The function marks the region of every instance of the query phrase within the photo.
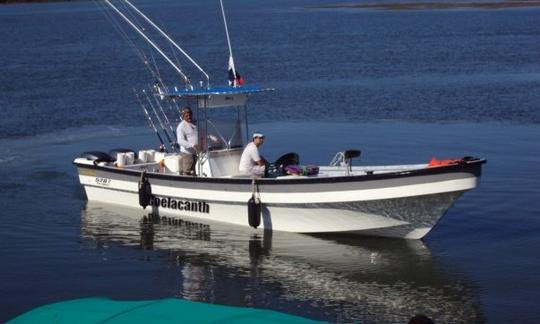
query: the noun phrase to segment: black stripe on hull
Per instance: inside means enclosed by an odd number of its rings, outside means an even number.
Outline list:
[[[467,173],[478,178],[481,174],[481,165],[487,161],[482,159],[453,165],[437,167],[377,174],[345,176],[314,177],[287,179],[269,179],[261,178],[256,180],[257,184],[266,186],[295,185],[331,184],[380,180],[398,179],[421,176],[450,174],[461,173]],[[156,179],[175,182],[211,184],[251,185],[253,179],[245,178],[224,178],[198,177],[174,175],[170,175],[154,173],[147,173],[148,179]],[[139,177],[142,171],[136,170],[124,169],[93,165],[84,164],[73,162],[77,167],[116,174]]]

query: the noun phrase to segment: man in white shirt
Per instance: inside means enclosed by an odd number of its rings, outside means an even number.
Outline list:
[[[199,152],[198,139],[198,133],[197,126],[193,122],[193,114],[191,108],[188,106],[181,110],[181,121],[178,126],[176,131],[177,137],[177,142],[180,147],[180,153],[182,157],[182,173],[186,175],[195,175],[195,166],[197,159],[197,153]]]
[[[258,148],[263,144],[265,138],[263,134],[259,133],[254,133],[252,137],[252,141],[246,146],[241,156],[239,167],[239,171],[243,174],[250,175],[256,177],[262,177],[265,172],[265,160],[260,156]]]

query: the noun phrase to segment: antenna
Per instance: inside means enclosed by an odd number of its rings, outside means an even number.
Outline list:
[[[222,0],[220,0],[220,3],[225,29],[227,41],[230,55],[229,60],[229,67],[232,71],[233,78],[233,86],[236,87],[236,72],[234,64],[234,60],[233,57],[231,44],[229,35],[227,23],[223,4]]]

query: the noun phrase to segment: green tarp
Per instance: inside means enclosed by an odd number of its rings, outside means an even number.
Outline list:
[[[104,298],[85,298],[42,306],[23,314],[8,322],[12,324],[29,323],[70,323],[84,324],[89,323],[202,323],[316,323],[315,321],[274,311],[260,309],[235,307],[202,303],[170,298],[166,299],[146,301],[116,301]]]

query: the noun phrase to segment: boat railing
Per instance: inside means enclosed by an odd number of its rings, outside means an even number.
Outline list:
[[[337,152],[329,164],[330,167],[336,167],[343,166],[343,163],[345,163],[344,155],[343,153],[345,152]]]

